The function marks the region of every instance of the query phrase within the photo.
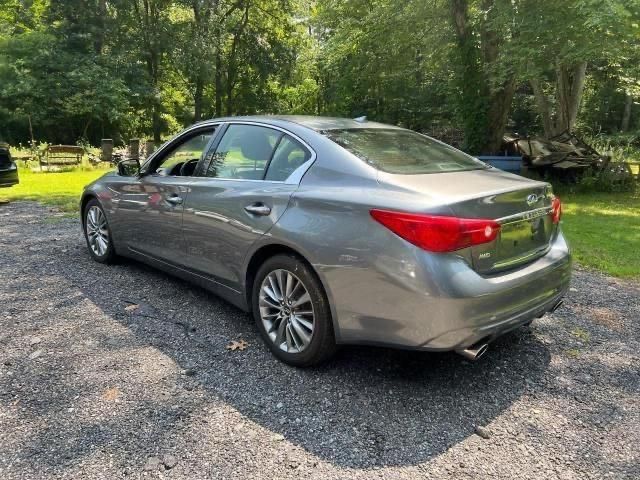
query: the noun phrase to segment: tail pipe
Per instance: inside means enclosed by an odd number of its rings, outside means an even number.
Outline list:
[[[550,313],[552,313],[554,312],[563,304],[564,300],[562,299],[556,303],[552,308],[550,311]]]
[[[455,351],[459,354],[471,361],[475,361],[481,358],[485,354],[488,349],[488,343],[484,342],[479,342],[465,349]]]
[[[560,299],[557,303],[552,306],[548,311],[544,311],[540,313],[537,317],[538,318],[540,318],[544,316],[545,314],[554,312],[563,304],[564,300],[565,299]]]

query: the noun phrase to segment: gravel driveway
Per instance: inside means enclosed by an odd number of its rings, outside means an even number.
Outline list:
[[[277,362],[262,344],[248,316],[203,290],[131,261],[107,267],[90,261],[78,222],[34,203],[16,202],[0,206],[0,479],[59,478],[367,478],[640,478],[640,288],[636,285],[578,269],[567,301],[557,312],[496,342],[482,360],[473,364],[454,354],[430,354],[371,348],[345,348],[329,365],[301,371]],[[245,350],[228,351],[225,346],[241,339],[250,344]]]

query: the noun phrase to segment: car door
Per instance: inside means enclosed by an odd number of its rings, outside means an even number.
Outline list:
[[[124,232],[123,238],[129,248],[133,252],[179,265],[184,263],[185,245],[182,229],[182,218],[185,202],[189,194],[195,168],[206,150],[213,136],[215,127],[209,126],[190,130],[165,146],[152,158],[139,177],[132,177],[132,181],[118,185],[118,189],[116,213],[118,230]]]
[[[202,170],[190,185],[190,193],[186,200],[183,220],[188,266],[192,269],[212,277],[218,282],[239,290],[243,282],[241,266],[250,247],[260,236],[265,234],[285,211],[291,195],[298,186],[300,171],[309,165],[313,156],[311,149],[282,130],[263,125],[237,122],[227,125],[210,152]]]

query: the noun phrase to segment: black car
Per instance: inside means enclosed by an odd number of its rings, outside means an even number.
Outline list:
[[[8,144],[0,144],[0,188],[5,187],[10,187],[19,183],[18,170],[16,164],[12,160]]]

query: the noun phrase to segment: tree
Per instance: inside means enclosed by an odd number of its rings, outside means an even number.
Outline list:
[[[622,0],[603,2],[588,0],[575,0],[571,2],[557,2],[553,0],[523,0],[517,3],[522,20],[520,24],[518,37],[510,53],[520,55],[526,76],[532,87],[546,136],[551,137],[574,129],[579,111],[589,64],[606,59],[606,63],[613,65],[621,61],[629,52],[629,46],[637,29],[634,25],[634,4],[637,11],[637,2]]]

